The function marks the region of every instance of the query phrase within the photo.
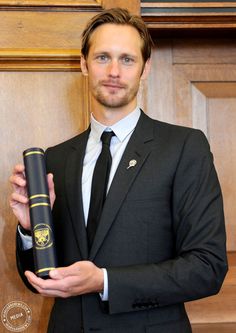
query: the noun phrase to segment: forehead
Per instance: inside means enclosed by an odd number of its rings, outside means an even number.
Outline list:
[[[121,51],[125,53],[130,53],[141,54],[141,50],[143,42],[139,33],[135,28],[129,25],[114,24],[106,23],[96,28],[92,34],[89,43],[90,47],[89,52],[100,52],[105,51],[109,52],[116,51]]]

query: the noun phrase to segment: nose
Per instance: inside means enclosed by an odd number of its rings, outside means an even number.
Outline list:
[[[108,68],[108,75],[112,77],[119,77],[120,73],[120,68],[119,64],[117,60],[112,60],[109,65]]]

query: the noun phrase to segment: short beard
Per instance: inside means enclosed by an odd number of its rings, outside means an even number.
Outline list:
[[[137,96],[138,90],[139,89],[133,89],[130,91],[122,97],[117,99],[115,95],[113,99],[112,96],[107,97],[100,91],[96,91],[96,92],[93,96],[97,102],[101,104],[102,106],[110,108],[114,108],[114,109],[123,107],[127,105]]]
[[[128,104],[130,100],[129,100],[128,96],[124,96],[123,98],[119,99],[106,98],[103,94],[98,93],[96,96],[94,96],[97,101],[102,105],[105,107],[114,108],[119,108],[124,106]]]

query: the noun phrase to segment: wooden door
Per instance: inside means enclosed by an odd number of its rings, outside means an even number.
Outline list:
[[[212,332],[218,332],[220,323],[225,323],[226,332],[233,332],[236,328],[236,214],[236,207],[235,203],[236,193],[236,71],[236,39],[194,39],[174,39],[158,40],[153,54],[153,67],[149,80],[143,88],[143,94],[140,98],[149,115],[156,119],[201,129],[206,135],[210,143],[215,160],[216,167],[223,191],[227,234],[227,246],[230,269],[220,293],[216,296],[186,304],[187,309],[192,323],[196,325],[193,332],[204,332],[211,333],[210,329],[204,330],[204,324],[212,323]]]

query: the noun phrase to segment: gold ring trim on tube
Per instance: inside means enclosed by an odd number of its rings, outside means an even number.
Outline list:
[[[25,154],[24,153],[24,157],[34,154],[39,154],[44,155],[44,153],[39,151],[31,151],[33,152],[29,152]]]
[[[48,203],[38,203],[30,205],[30,208],[33,208],[39,206],[50,206],[50,204]]]
[[[48,198],[49,198],[49,195],[43,194],[37,194],[35,195],[31,195],[33,196],[29,197],[30,200],[33,199],[41,197]]]
[[[40,269],[35,272],[36,273],[40,273],[46,271],[55,269],[55,267],[47,267],[49,268]]]

